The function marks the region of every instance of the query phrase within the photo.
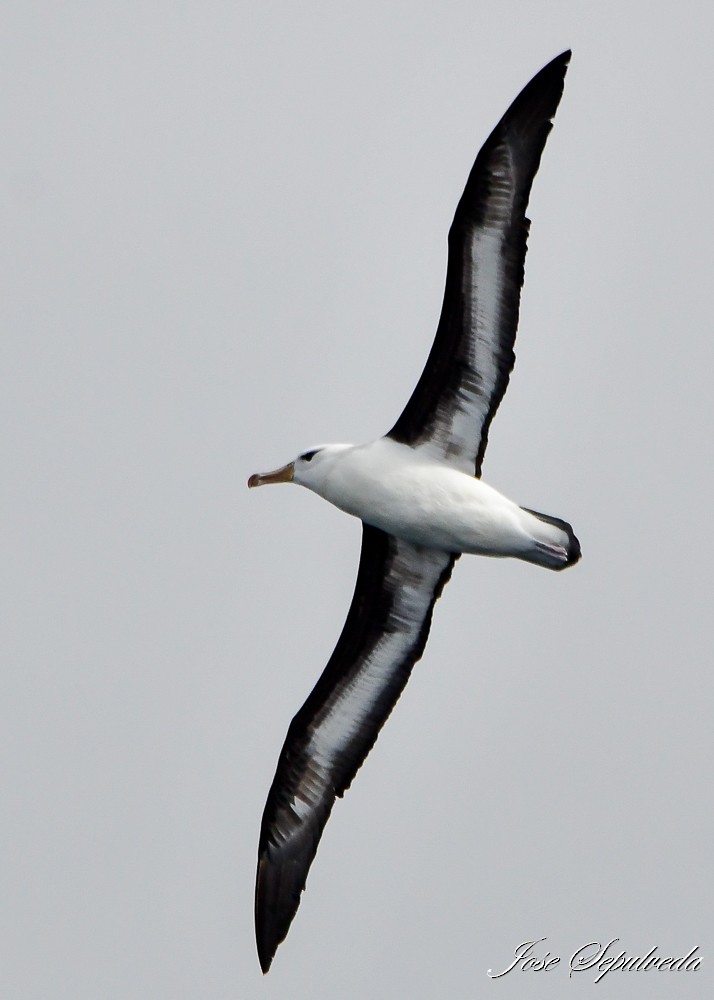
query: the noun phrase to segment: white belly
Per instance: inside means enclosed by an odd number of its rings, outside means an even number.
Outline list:
[[[512,556],[521,554],[532,546],[532,537],[527,528],[531,517],[517,505],[486,484],[451,467],[423,459],[412,449],[387,439],[383,439],[344,454],[319,490],[322,496],[343,510],[385,531],[411,542],[449,551],[488,555]]]

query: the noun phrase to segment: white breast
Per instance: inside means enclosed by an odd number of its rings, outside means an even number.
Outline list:
[[[369,444],[349,449],[338,456],[328,474],[314,490],[341,509],[387,532],[410,542],[448,551],[490,555],[518,555],[531,541],[525,526],[524,512],[514,503],[481,481],[451,467],[431,460],[421,452],[387,438],[383,438]]]

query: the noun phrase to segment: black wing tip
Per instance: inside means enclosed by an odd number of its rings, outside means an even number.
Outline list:
[[[266,854],[261,854],[258,861],[255,898],[255,924],[256,942],[259,961],[263,975],[267,974],[280,944],[285,938],[291,922],[299,904],[299,895],[295,905],[286,904],[285,898],[280,898],[280,879],[272,868],[271,862]],[[289,915],[285,921],[286,909]]]
[[[564,78],[572,57],[572,49],[566,49],[543,66],[541,70],[536,73],[526,88],[537,81],[545,82],[548,79],[552,79]]]
[[[271,967],[273,959],[277,950],[277,944],[273,950],[263,949],[262,951],[259,944],[258,953],[259,961],[262,973],[265,977],[269,971]]]
[[[269,971],[279,943],[271,933],[272,921],[268,920],[266,903],[261,889],[262,875],[265,859],[261,854],[258,861],[255,890],[255,932],[258,957],[261,969],[264,976]]]
[[[535,123],[538,119],[553,119],[563,92],[565,78],[573,51],[569,49],[561,53],[544,66],[526,85],[512,103],[502,120],[504,126],[510,125],[514,120],[518,121],[523,116]]]
[[[512,147],[522,173],[520,181],[520,205],[524,214],[529,197],[531,185],[540,163],[540,159],[564,91],[565,78],[571,55],[570,48],[558,55],[537,72],[514,99],[485,142],[476,159],[455,215],[454,226],[465,219],[476,222],[474,202],[479,192],[479,187],[489,175],[491,159],[495,150],[505,142]]]
[[[295,827],[279,846],[269,842],[268,829],[264,823],[261,833],[255,888],[255,930],[258,955],[263,974],[267,973],[279,946],[286,938],[293,920],[299,908],[308,873],[315,856],[322,831],[330,813],[334,799],[330,799],[311,819]],[[270,798],[265,811],[270,805]]]
[[[563,67],[567,67],[572,57],[572,49],[568,48],[555,57],[548,63],[544,69],[550,66],[562,65]]]

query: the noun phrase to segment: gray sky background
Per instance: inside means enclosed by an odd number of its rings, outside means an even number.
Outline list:
[[[0,996],[5,1000],[221,1000],[391,997],[426,998],[705,997],[714,981],[711,772],[712,458],[712,19],[710,3],[447,2],[412,4],[381,3],[6,3],[2,31],[2,204],[3,622]],[[574,52],[563,101],[531,196],[532,227],[514,378],[492,431],[483,477],[521,503],[571,520],[583,544],[583,563],[563,575],[516,563],[463,558],[437,609],[427,652],[370,757],[328,824],[298,917],[266,980],[259,973],[251,921],[259,820],[286,729],[331,654],[353,593],[360,525],[295,487],[247,492],[246,476],[281,464],[314,442],[370,439],[391,427],[422,369],[440,311],[448,225],[476,151],[514,96],[544,63],[570,45]],[[593,972],[568,979],[567,959],[581,945],[617,937],[630,954],[681,955],[697,944],[705,958],[699,973],[613,973],[595,987]],[[561,968],[489,980],[522,941],[545,936]]]

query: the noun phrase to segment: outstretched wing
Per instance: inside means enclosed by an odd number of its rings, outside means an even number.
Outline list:
[[[448,461],[463,471],[480,476],[489,426],[504,394],[515,359],[514,348],[529,226],[526,211],[532,182],[563,91],[564,79],[571,53],[567,50],[542,69],[520,93],[482,147],[471,171],[449,233],[447,274],[444,299],[436,336],[423,373],[407,405],[388,436],[415,447],[423,447],[438,459]]]
[[[348,616],[334,652],[310,696],[291,723],[265,807],[260,835],[255,904],[256,936],[261,967],[266,973],[279,944],[285,937],[299,905],[307,874],[334,802],[348,788],[408,680],[413,665],[422,655],[429,632],[433,607],[451,573],[456,556],[405,542],[363,523],[362,548],[356,586]]]

